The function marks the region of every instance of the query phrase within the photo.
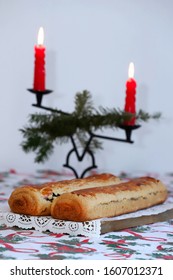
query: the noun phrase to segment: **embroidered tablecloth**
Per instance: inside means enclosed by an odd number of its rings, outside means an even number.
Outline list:
[[[74,236],[69,236],[68,234],[64,234],[48,232],[42,232],[32,229],[22,229],[18,227],[13,227],[5,226],[4,224],[0,225],[0,259],[16,259],[20,260],[39,259],[45,260],[46,259],[57,259],[61,260],[66,259],[80,260],[78,259],[93,260],[97,260],[101,259],[110,260],[121,260],[125,259],[134,260],[152,260],[156,259],[161,260],[173,260],[173,219],[167,221],[125,229],[120,231],[106,233],[98,237]],[[2,172],[0,172],[0,210],[7,204],[7,200],[11,192],[15,187],[27,184],[37,184],[49,181],[54,181],[69,177],[70,179],[70,174],[64,174],[47,170],[40,170],[33,174],[23,174],[13,170]],[[122,172],[119,176],[127,179],[139,176],[152,176],[162,180],[171,190],[173,187],[173,174],[152,174],[145,172],[137,172],[134,174],[129,174]]]

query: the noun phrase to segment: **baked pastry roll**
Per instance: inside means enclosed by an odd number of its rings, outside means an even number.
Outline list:
[[[103,186],[113,184],[117,184],[122,181],[116,176],[111,174],[105,173],[101,173],[103,174],[98,174],[81,179],[66,180],[55,182],[50,182],[40,185],[27,185],[20,187],[16,188],[11,194],[9,198],[8,203],[12,212],[22,214],[40,216],[50,215],[50,210],[52,201],[58,196],[64,193],[72,191],[79,189]]]
[[[136,211],[142,209],[147,208],[154,205],[159,204],[165,201],[167,197],[167,190],[163,183],[160,181],[150,177],[140,177],[127,182],[121,183],[117,185],[107,186],[98,188],[94,188],[72,191],[74,192],[63,194],[54,200],[51,207],[51,213],[52,217],[57,219],[75,221],[79,222],[97,219],[99,218],[116,216]]]

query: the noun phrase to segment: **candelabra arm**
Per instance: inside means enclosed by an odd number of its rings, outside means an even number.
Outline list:
[[[130,143],[132,143],[130,144],[134,143],[134,140],[133,142],[129,136],[127,137],[125,138],[127,139],[115,138],[117,137],[112,137],[101,135],[91,133],[91,135],[94,137],[92,138],[96,137],[94,138],[99,138],[107,140],[116,141]]]
[[[55,109],[48,107],[36,104],[32,104],[32,106],[45,110],[52,112],[54,112],[60,114],[66,115],[70,115],[70,113],[64,112],[65,111]]]

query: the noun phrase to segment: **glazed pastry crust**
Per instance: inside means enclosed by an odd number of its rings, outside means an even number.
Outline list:
[[[98,174],[81,179],[66,180],[55,182],[50,182],[40,185],[27,185],[20,187],[16,188],[11,194],[9,198],[8,203],[12,212],[20,214],[32,215],[37,216],[43,216],[51,214],[51,205],[53,200],[58,196],[64,193],[73,191],[79,189],[103,186],[113,184],[117,184],[122,181],[116,176],[108,173],[101,173],[103,174]]]
[[[73,192],[64,194],[54,200],[51,206],[51,213],[52,217],[57,219],[75,221],[80,222],[92,220],[100,218],[116,216],[132,212],[143,209],[162,203],[166,200],[167,196],[167,190],[163,183],[159,180],[149,177],[143,177],[135,179],[128,182],[118,184],[118,185],[107,186],[98,188],[93,188],[73,191]]]

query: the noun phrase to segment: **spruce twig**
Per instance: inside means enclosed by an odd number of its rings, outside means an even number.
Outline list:
[[[126,121],[130,120],[134,115],[123,111],[119,109],[112,108],[112,109],[101,107],[97,109],[94,108],[90,92],[86,90],[81,93],[77,93],[75,97],[75,108],[73,113],[69,114],[64,114],[53,112],[49,114],[42,114],[38,113],[29,115],[28,125],[21,129],[20,129],[24,139],[21,144],[22,149],[27,153],[31,151],[36,153],[35,162],[44,162],[53,152],[54,148],[54,144],[61,144],[66,143],[70,140],[70,136],[75,136],[78,147],[85,147],[87,140],[88,134],[91,130],[93,132],[99,129],[108,128],[116,128],[121,125]],[[147,121],[150,119],[159,119],[162,115],[158,113],[151,115],[141,110],[135,115],[138,122],[143,121]],[[102,143],[96,139],[93,139],[91,143],[90,148],[93,152],[97,149],[102,149]]]

